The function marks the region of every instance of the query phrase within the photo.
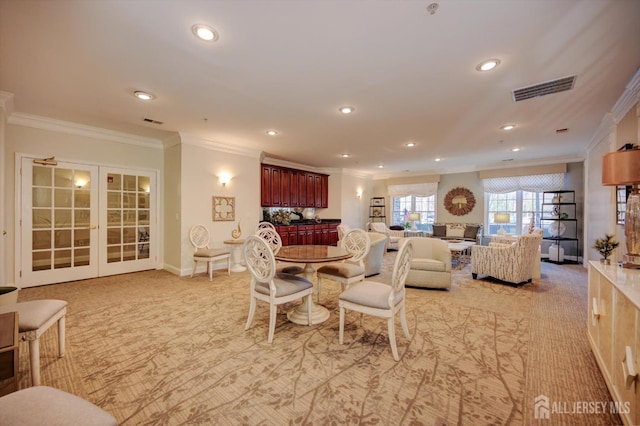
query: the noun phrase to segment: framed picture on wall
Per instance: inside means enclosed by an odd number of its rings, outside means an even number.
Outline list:
[[[625,220],[626,204],[628,197],[631,192],[632,186],[628,185],[628,186],[621,185],[616,187],[616,220],[619,225],[625,225]]]
[[[235,197],[213,196],[212,204],[212,221],[235,221]]]

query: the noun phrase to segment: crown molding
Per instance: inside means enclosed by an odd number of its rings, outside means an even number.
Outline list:
[[[244,148],[229,145],[229,144],[211,140],[182,132],[180,134],[181,143],[188,145],[197,146],[215,151],[255,158],[259,158],[261,153],[260,151]]]
[[[163,148],[162,141],[154,138],[148,138],[111,130],[89,126],[23,113],[13,113],[8,118],[8,123],[14,125],[70,134],[121,143],[159,149]]]
[[[613,107],[611,113],[613,114],[613,118],[616,124],[620,122],[626,115],[640,100],[640,69],[638,69],[627,85],[626,84],[625,89],[620,97]]]

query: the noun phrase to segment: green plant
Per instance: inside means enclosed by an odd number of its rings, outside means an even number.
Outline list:
[[[595,243],[593,247],[594,249],[598,250],[605,260],[609,257],[614,250],[619,246],[619,242],[615,240],[613,235],[605,234],[605,238],[596,239]]]
[[[282,209],[277,209],[273,214],[273,219],[275,223],[285,225],[289,225],[290,223],[290,215],[289,211]]]
[[[405,222],[401,225],[406,229],[409,229],[411,226],[411,222],[407,222],[409,221]]]

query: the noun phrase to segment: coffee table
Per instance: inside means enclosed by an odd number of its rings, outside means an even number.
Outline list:
[[[452,267],[456,269],[462,269],[463,266],[470,263],[471,247],[476,244],[475,242],[460,240],[449,240],[447,241],[450,252],[451,250],[452,263]]]

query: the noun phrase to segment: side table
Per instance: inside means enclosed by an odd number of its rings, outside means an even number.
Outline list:
[[[243,272],[247,268],[241,265],[242,250],[245,240],[243,239],[234,239],[232,240],[224,240],[223,243],[227,245],[231,246],[232,254],[231,256],[232,260],[231,272]]]

